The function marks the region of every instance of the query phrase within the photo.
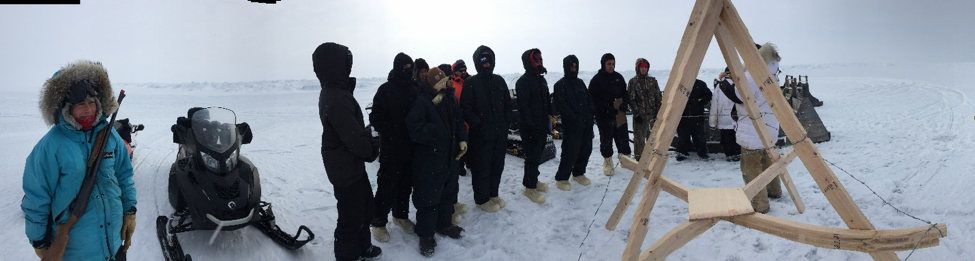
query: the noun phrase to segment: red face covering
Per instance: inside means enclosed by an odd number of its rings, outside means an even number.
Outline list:
[[[82,126],[81,130],[89,130],[97,118],[94,116],[91,117],[76,117],[74,118],[76,122],[77,122]]]

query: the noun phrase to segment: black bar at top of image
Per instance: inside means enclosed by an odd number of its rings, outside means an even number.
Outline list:
[[[0,5],[41,5],[48,4],[46,5],[55,4],[67,4],[80,5],[80,0],[0,0]]]

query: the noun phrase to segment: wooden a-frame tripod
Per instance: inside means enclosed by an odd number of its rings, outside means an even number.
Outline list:
[[[947,235],[946,224],[935,224],[940,233],[924,233],[931,227],[927,226],[897,230],[876,230],[859,208],[823,159],[784,98],[776,80],[768,70],[739,14],[730,0],[697,0],[684,33],[664,94],[663,106],[652,129],[652,144],[643,151],[639,163],[626,156],[620,156],[621,165],[635,172],[605,228],[612,230],[615,228],[644,178],[649,179],[643,189],[641,199],[633,219],[623,260],[653,260],[664,259],[671,253],[722,220],[797,242],[825,248],[867,252],[876,260],[897,260],[896,251],[937,246],[940,238]],[[751,117],[769,156],[775,163],[742,188],[721,188],[689,189],[661,175],[667,160],[665,153],[671,143],[690,92],[712,37],[717,41],[749,115],[761,115],[739,57],[739,52],[763,96],[789,139],[795,141],[793,148],[781,156],[772,143],[775,133],[768,133],[763,117]],[[754,212],[749,201],[776,177],[780,177],[799,212],[804,212],[805,207],[785,167],[796,158],[800,158],[823,193],[849,229],[830,228],[800,223]],[[648,231],[649,216],[661,189],[689,203],[689,220],[669,231],[642,253],[641,248]]]

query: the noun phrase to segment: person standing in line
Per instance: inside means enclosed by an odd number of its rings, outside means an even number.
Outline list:
[[[369,224],[374,214],[372,188],[365,170],[365,162],[372,162],[379,156],[379,148],[364,124],[361,108],[352,93],[355,86],[355,78],[350,77],[353,59],[351,51],[343,45],[330,42],[318,46],[312,56],[314,71],[322,86],[319,101],[319,114],[323,128],[321,153],[326,174],[333,187],[334,196],[337,202],[338,220],[334,234],[334,253],[337,261],[371,259],[381,255],[381,249],[371,244]]]
[[[468,77],[464,82],[460,103],[462,115],[465,121],[470,127],[470,154],[469,162],[471,166],[472,182],[475,202],[479,208],[487,212],[496,212],[505,206],[505,202],[500,198],[498,192],[505,161],[505,154],[509,124],[513,120],[511,99],[506,82],[501,76],[493,73],[495,66],[495,54],[491,48],[482,45],[477,48],[473,55],[473,59],[477,62],[476,70],[479,74]]]
[[[631,107],[634,121],[633,125],[634,139],[634,159],[639,161],[643,153],[646,142],[651,134],[651,128],[654,124],[656,117],[661,106],[662,96],[657,80],[653,77],[649,75],[649,62],[643,58],[637,58],[635,68],[636,75],[628,81],[627,91],[631,101]]]
[[[709,160],[707,144],[707,140],[708,134],[706,133],[704,112],[712,98],[712,94],[705,82],[696,79],[689,96],[680,121],[677,128],[678,143],[677,148],[678,153],[676,157],[677,162],[685,160],[688,156],[689,151],[694,151],[704,160]]]
[[[560,164],[555,176],[556,187],[564,191],[571,190],[571,185],[568,181],[570,174],[573,180],[581,185],[586,186],[592,182],[584,175],[592,149],[594,115],[595,107],[583,80],[577,78],[579,61],[575,55],[568,55],[563,60],[564,76],[554,84],[553,103],[562,115],[564,136],[561,146],[562,150]]]
[[[373,236],[378,242],[387,242],[390,237],[387,228],[388,216],[392,210],[393,223],[400,227],[408,234],[413,234],[414,223],[409,220],[409,200],[412,189],[411,171],[413,143],[410,139],[405,120],[407,114],[418,94],[418,88],[413,80],[414,72],[414,62],[407,54],[399,53],[394,58],[393,66],[388,75],[387,82],[381,85],[374,96],[372,110],[369,116],[370,122],[379,134],[381,150],[387,153],[381,153],[379,158],[380,168],[377,175],[376,212],[371,224]]]
[[[525,50],[522,56],[522,60],[525,72],[516,82],[517,103],[520,125],[519,132],[525,153],[523,184],[525,188],[524,195],[534,202],[539,203],[545,202],[545,196],[540,193],[548,190],[548,184],[538,181],[539,170],[538,170],[547,137],[552,132],[548,129],[551,125],[550,116],[551,112],[550,103],[550,94],[546,79],[542,75],[548,72],[543,65],[542,52],[536,48]]]
[[[622,75],[615,71],[615,58],[613,54],[607,53],[600,58],[601,68],[590,81],[589,90],[596,108],[595,117],[596,124],[599,130],[600,142],[600,152],[604,159],[603,164],[603,174],[608,176],[614,174],[615,167],[612,158],[614,140],[619,156],[631,154],[625,112],[629,106],[630,98],[626,89],[626,82]]]

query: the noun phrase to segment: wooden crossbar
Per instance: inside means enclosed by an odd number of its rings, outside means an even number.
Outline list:
[[[764,171],[757,177],[747,184],[745,185],[744,190],[746,196],[750,199],[755,196],[772,181],[773,181],[774,177],[778,176],[783,173],[788,165],[795,159],[797,155],[794,149],[790,149],[786,154]]]
[[[838,249],[872,253],[888,251],[901,251],[914,249],[915,245],[919,248],[938,246],[940,238],[947,235],[946,224],[942,223],[936,224],[935,228],[929,226],[892,230],[869,230],[845,229],[817,226],[765,215],[758,213],[731,217],[723,219],[741,226],[757,230],[792,241],[829,249]]]

